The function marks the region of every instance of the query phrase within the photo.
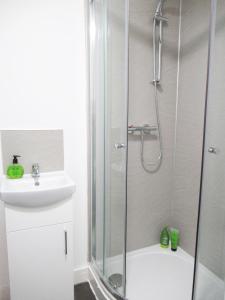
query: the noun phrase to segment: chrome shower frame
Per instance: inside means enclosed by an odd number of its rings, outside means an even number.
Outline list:
[[[161,74],[162,56],[163,34],[163,23],[167,23],[168,19],[163,16],[162,10],[165,0],[161,0],[158,5],[153,19],[153,84],[160,84],[161,78]],[[157,41],[156,30],[159,25],[159,30],[158,49],[158,67],[157,69],[156,58],[156,50],[157,46],[156,43]]]

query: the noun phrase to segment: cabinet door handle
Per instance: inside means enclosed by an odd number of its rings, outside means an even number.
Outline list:
[[[64,236],[65,250],[65,255],[69,254],[68,253],[68,234],[66,230],[64,232]]]

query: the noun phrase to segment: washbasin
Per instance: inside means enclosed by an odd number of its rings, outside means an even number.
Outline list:
[[[54,172],[42,173],[39,178],[39,185],[35,185],[34,178],[29,174],[24,175],[24,177],[20,179],[9,179],[5,176],[1,178],[0,195],[0,199],[4,202],[11,205],[21,207],[38,207],[50,205],[68,198],[74,193],[75,189],[75,185],[71,178],[63,171]]]

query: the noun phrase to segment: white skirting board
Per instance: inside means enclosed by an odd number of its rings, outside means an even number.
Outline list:
[[[74,283],[75,285],[80,283],[89,281],[89,267],[87,266],[85,266],[80,268],[74,269]]]

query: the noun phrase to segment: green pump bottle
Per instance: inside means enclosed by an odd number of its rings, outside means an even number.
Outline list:
[[[18,164],[18,157],[21,157],[18,155],[13,155],[13,160],[12,164],[8,166],[7,173],[7,177],[10,179],[18,179],[23,177],[24,173],[24,169],[22,165]]]
[[[160,238],[160,246],[163,248],[169,248],[170,237],[168,227],[166,227],[161,231]]]

